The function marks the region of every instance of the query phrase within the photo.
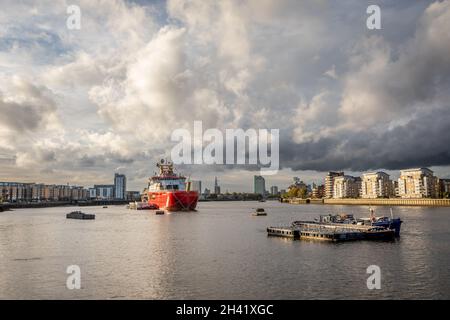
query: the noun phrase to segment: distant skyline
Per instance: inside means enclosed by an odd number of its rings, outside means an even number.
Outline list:
[[[115,172],[125,173],[129,190],[142,190],[153,173],[158,159],[168,157],[173,144],[169,139],[175,128],[191,128],[194,121],[201,120],[207,128],[255,128],[280,129],[280,171],[276,176],[266,176],[266,188],[276,184],[281,190],[289,185],[294,175],[308,183],[321,183],[327,171],[336,169],[356,176],[368,171],[382,170],[397,178],[400,169],[429,166],[438,177],[450,178],[450,42],[450,1],[378,1],[381,11],[381,30],[366,29],[366,9],[371,1],[272,1],[268,0],[230,1],[177,0],[163,1],[70,1],[81,8],[81,30],[69,30],[66,25],[68,2],[63,0],[30,2],[5,0],[0,15],[0,181],[37,182],[91,186],[95,184],[111,183]],[[190,165],[178,167],[181,172],[195,180],[202,180],[202,188],[213,190],[215,175],[223,191],[247,192],[253,190],[253,175],[259,174],[257,168],[245,166]]]
[[[222,193],[228,192],[243,192],[252,193],[254,188],[254,178],[255,172],[242,171],[237,173],[234,171],[226,172],[223,176],[212,176],[206,177],[202,180],[192,176],[190,178],[195,181],[201,181],[202,191],[206,188],[213,192],[214,190],[214,182],[216,177]],[[268,191],[273,186],[277,186],[279,190],[286,189],[293,183],[293,178],[297,177],[304,182],[311,185],[314,183],[319,184],[324,184],[326,172],[301,171],[283,170],[276,176],[265,176],[266,188]],[[54,184],[64,184],[75,185],[69,182],[64,183],[51,181],[36,181],[27,179],[17,180],[6,179],[0,181],[15,182]],[[106,180],[98,180],[82,186],[87,188],[102,184],[109,185],[113,185],[114,181],[114,173]],[[447,172],[446,168],[431,168],[438,178],[450,178],[450,176]],[[127,181],[127,191],[142,191],[147,185],[147,180],[144,179],[141,184],[138,184],[133,187],[129,187]],[[378,171],[383,171],[389,174],[391,179],[396,180],[400,175],[400,170],[375,170]],[[365,172],[355,172],[345,171],[345,175],[360,176]],[[242,175],[249,176],[246,181]],[[234,175],[241,176],[239,180]]]

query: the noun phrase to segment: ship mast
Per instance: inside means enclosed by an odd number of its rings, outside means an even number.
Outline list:
[[[157,162],[157,166],[160,170],[159,175],[162,176],[174,176],[173,167],[173,163],[169,161],[163,159],[162,158],[158,164]]]

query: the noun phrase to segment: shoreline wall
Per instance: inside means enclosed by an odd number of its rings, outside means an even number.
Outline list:
[[[43,202],[19,203],[14,203],[0,204],[0,212],[12,209],[29,208],[43,208],[48,207],[71,206],[91,206],[114,205],[124,205],[129,203],[131,201],[125,200],[94,200],[90,201],[81,201],[77,202],[71,201]]]
[[[375,206],[379,205],[396,206],[450,206],[450,199],[432,199],[428,198],[418,199],[401,199],[403,198],[387,199],[380,198],[376,199],[359,199],[323,199],[324,204],[349,205],[371,205]]]
[[[385,198],[368,199],[360,198],[338,199],[306,199],[295,198],[291,199],[283,199],[282,202],[293,204],[316,204],[339,205],[362,205],[385,206],[423,206],[446,207],[450,207],[450,199],[442,199],[420,198],[416,199],[396,198],[385,199]]]

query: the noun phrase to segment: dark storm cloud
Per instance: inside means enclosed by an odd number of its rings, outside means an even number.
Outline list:
[[[450,119],[450,108],[443,108],[419,116],[408,123],[383,133],[378,133],[373,130],[369,130],[355,134],[351,132],[331,138],[322,138],[316,142],[297,144],[291,141],[283,141],[280,152],[280,160],[282,167],[290,167],[296,170],[315,170],[319,171],[340,170],[362,171],[382,168],[394,170],[420,166],[441,166],[450,164],[450,133],[449,129]]]
[[[414,34],[400,45],[388,42],[379,35],[362,38],[349,53],[350,69],[344,74],[342,97],[340,101],[327,101],[319,100],[300,110],[298,127],[292,136],[287,134],[282,142],[280,159],[282,166],[300,170],[345,170],[362,171],[382,168],[387,169],[399,169],[418,166],[444,166],[450,164],[450,103],[450,34],[450,1],[432,3],[423,13],[414,29]]]

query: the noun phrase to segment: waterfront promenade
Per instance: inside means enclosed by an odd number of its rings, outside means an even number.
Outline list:
[[[87,201],[60,201],[38,202],[30,202],[8,203],[0,203],[0,212],[5,211],[10,209],[27,208],[41,208],[48,207],[71,206],[93,206],[116,205],[122,205],[130,203],[128,200],[89,200]]]
[[[291,199],[286,199],[283,201],[293,204],[318,204],[341,205],[358,205],[391,206],[434,206],[445,207],[450,206],[450,199],[430,199],[432,198],[413,199],[393,198],[387,199],[381,198],[371,199],[357,198],[335,199],[304,199],[295,198]]]

